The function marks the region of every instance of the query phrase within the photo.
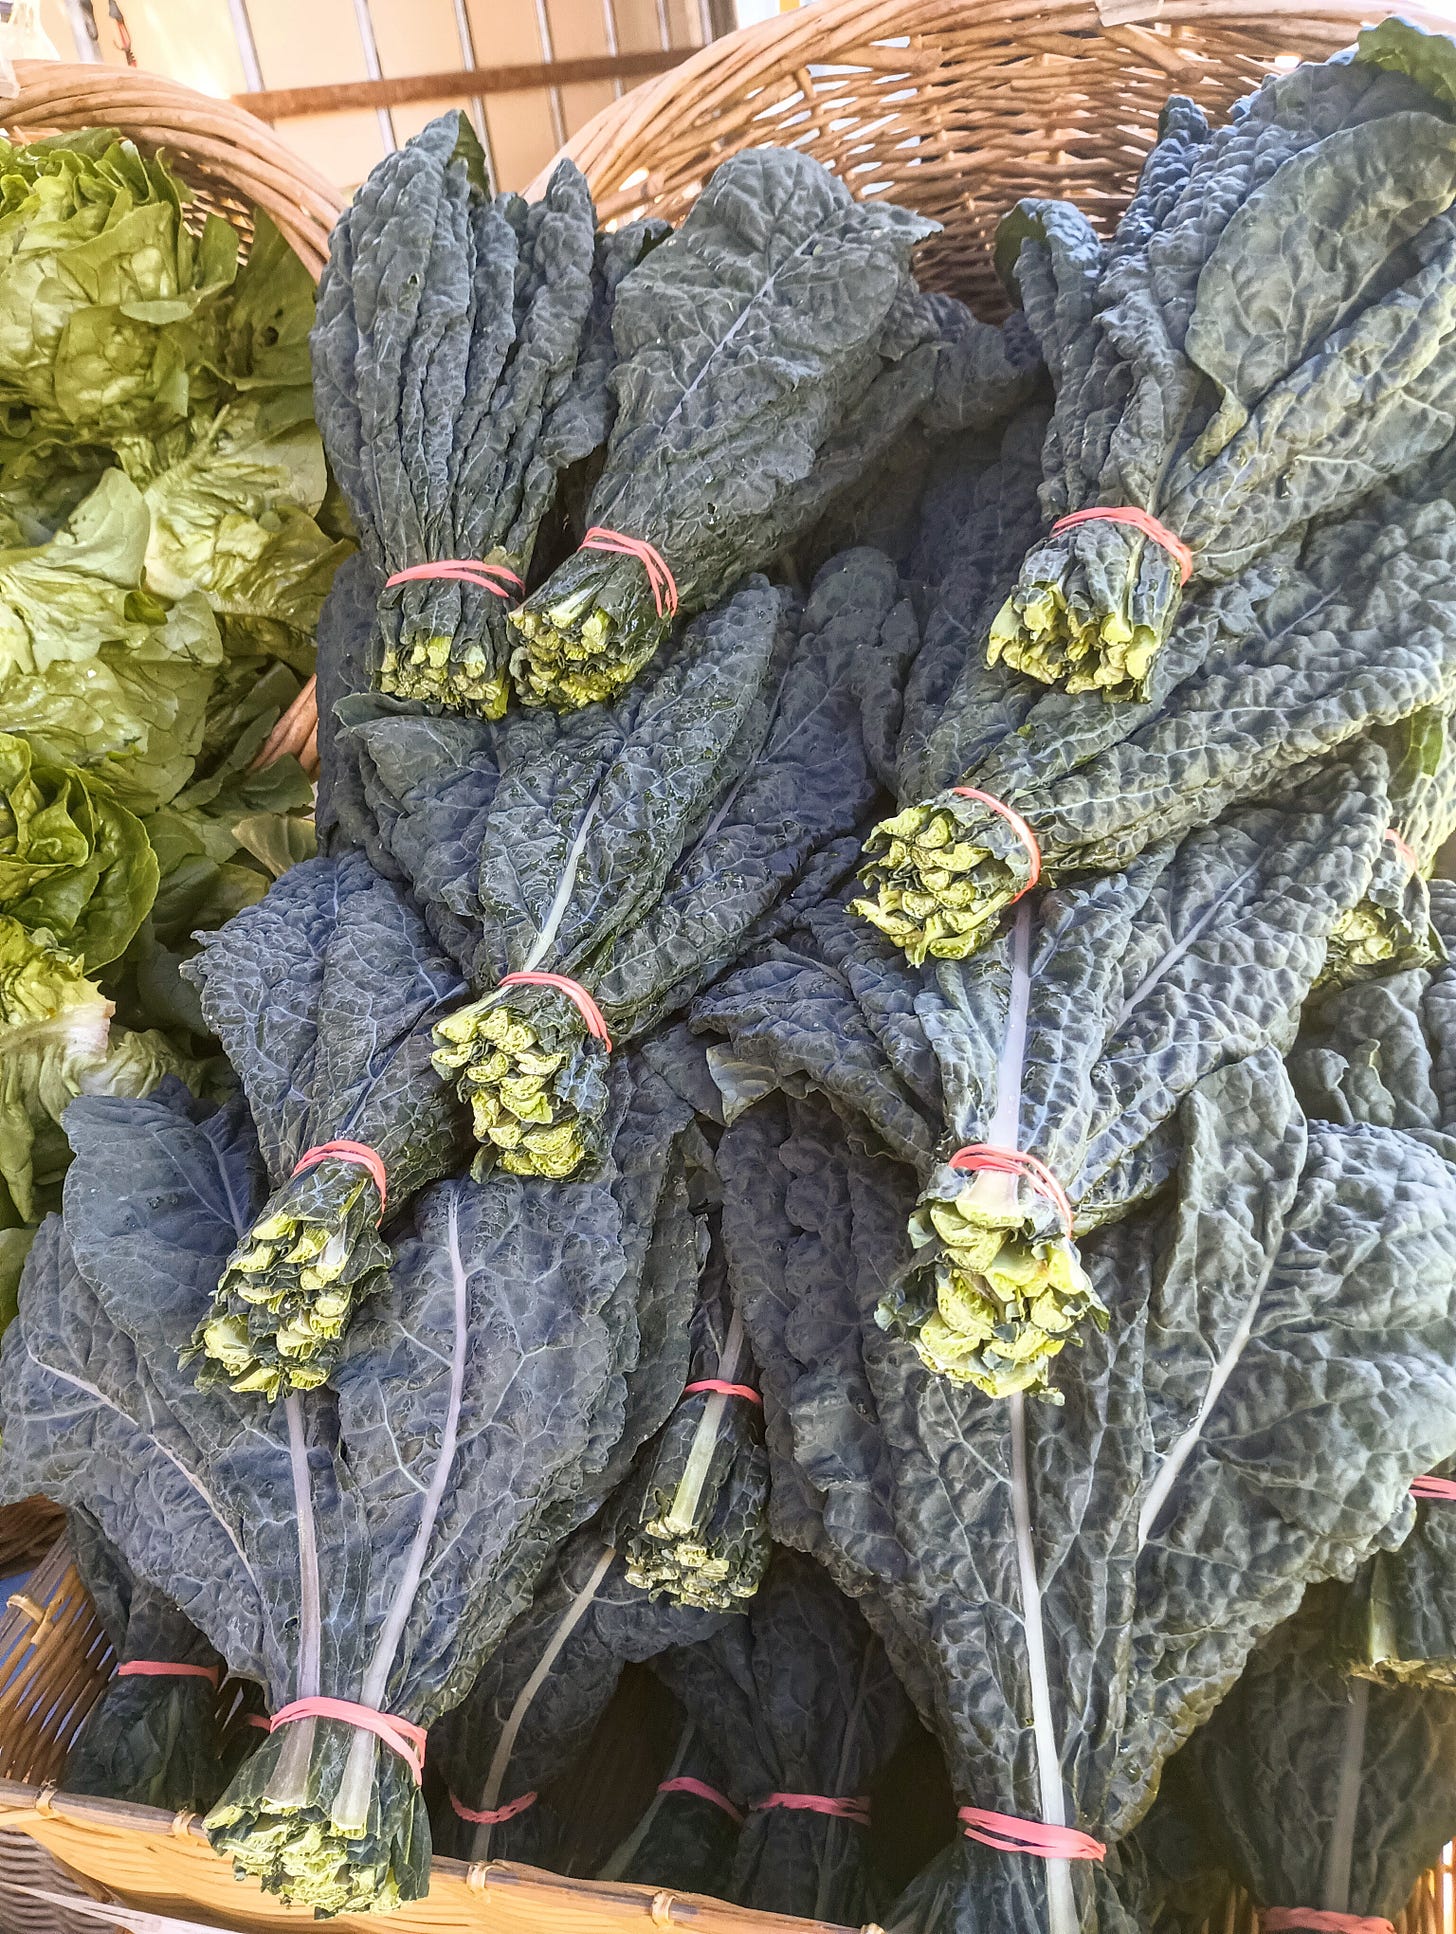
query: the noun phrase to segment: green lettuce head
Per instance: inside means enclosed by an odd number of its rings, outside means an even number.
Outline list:
[[[183,219],[184,189],[161,159],[147,158],[113,131],[96,130],[20,146],[0,143],[0,400],[9,405],[11,435],[46,435],[64,442],[114,443],[129,435],[155,435],[216,398],[221,322],[217,298],[237,276],[237,236],[230,223],[211,215],[195,235]]]
[[[66,1107],[79,1093],[144,1096],[167,1074],[176,1074],[196,1085],[203,1071],[175,1053],[161,1034],[111,1027],[112,1004],[85,975],[77,959],[55,945],[47,932],[31,932],[9,917],[0,916],[0,1231],[12,1219],[5,1211],[11,1205],[21,1224],[33,1222],[52,1203],[41,1198],[62,1179],[71,1155],[60,1125]],[[8,1256],[21,1253],[19,1236],[0,1244],[0,1306]]]
[[[191,776],[203,740],[209,697],[223,660],[222,640],[206,598],[194,592],[168,604],[143,586],[150,518],[145,499],[121,470],[107,470],[54,536],[37,544],[13,541],[0,550],[0,711],[8,728],[24,734],[57,762],[81,766],[106,780],[120,804],[141,814],[172,798]]]
[[[33,933],[46,932],[49,944],[67,951],[90,973],[120,956],[152,905],[158,886],[158,865],[141,822],[117,802],[106,785],[75,767],[52,762],[19,736],[0,732],[0,912]]]

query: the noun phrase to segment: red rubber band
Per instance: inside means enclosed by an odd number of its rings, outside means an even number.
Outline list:
[[[761,1394],[753,1387],[717,1379],[704,1379],[687,1385],[682,1392],[684,1396],[705,1392],[713,1392],[739,1398],[762,1407],[763,1400]]]
[[[536,1791],[530,1791],[513,1801],[493,1809],[476,1810],[465,1807],[455,1796],[452,1791],[449,1795],[450,1805],[458,1817],[471,1824],[487,1826],[501,1824],[524,1812],[536,1802],[538,1795]]]
[[[961,1147],[949,1158],[949,1167],[960,1172],[972,1173],[980,1171],[1010,1175],[1029,1182],[1035,1191],[1051,1202],[1062,1221],[1068,1238],[1073,1234],[1074,1214],[1070,1200],[1060,1182],[1037,1157],[1024,1151],[998,1148],[984,1142]]]
[[[350,1701],[316,1696],[299,1700],[285,1706],[267,1722],[270,1734],[283,1726],[312,1718],[333,1719],[371,1733],[406,1762],[417,1786],[422,1784],[426,1736],[425,1729],[401,1718]]]
[[[1384,833],[1384,839],[1392,844],[1397,854],[1406,864],[1412,873],[1418,872],[1418,863],[1414,851],[1395,829],[1391,828]]]
[[[855,1824],[867,1827],[870,1823],[870,1801],[866,1798],[834,1798],[820,1795],[784,1792],[773,1792],[752,1803],[750,1811],[780,1810],[805,1811],[848,1820]]]
[[[580,547],[634,558],[644,566],[653,595],[656,613],[659,618],[675,616],[679,606],[679,591],[673,574],[657,549],[645,540],[609,530],[605,527],[593,526],[583,536]]]
[[[1456,1480],[1432,1476],[1422,1476],[1415,1478],[1410,1487],[1411,1494],[1418,1499],[1423,1499],[1450,1502],[1456,1501]]]
[[[296,1176],[318,1165],[326,1159],[337,1158],[365,1168],[375,1183],[380,1199],[380,1217],[382,1221],[386,1199],[386,1165],[377,1151],[365,1145],[346,1140],[338,1140],[310,1147],[297,1161],[291,1173]]]
[[[966,787],[951,788],[954,795],[969,798],[984,804],[1005,820],[1025,846],[1031,862],[1031,873],[1026,883],[1008,904],[1012,905],[1037,885],[1042,874],[1042,855],[1036,836],[1027,821],[1006,803],[983,791]]]
[[[551,986],[566,995],[578,1009],[586,1023],[589,1034],[601,1042],[611,1053],[612,1042],[601,1010],[587,990],[576,981],[566,976],[551,973],[522,971],[506,975],[497,984],[501,987],[513,985]]]
[[[1279,1934],[1283,1931],[1308,1930],[1310,1934],[1395,1934],[1393,1923],[1384,1917],[1358,1915],[1325,1910],[1275,1908],[1259,1910],[1260,1926],[1269,1934]]]
[[[707,1801],[726,1813],[737,1824],[742,1825],[744,1815],[727,1796],[703,1781],[692,1776],[682,1775],[662,1781],[656,1790],[662,1794],[684,1793]]]
[[[135,1660],[121,1663],[115,1672],[118,1678],[133,1677],[150,1677],[205,1678],[216,1690],[221,1682],[219,1668],[194,1664],[149,1660]]]
[[[1093,507],[1074,512],[1058,520],[1052,527],[1051,534],[1089,522],[1102,521],[1123,524],[1136,529],[1168,552],[1179,566],[1181,584],[1186,585],[1193,574],[1193,554],[1185,543],[1147,511],[1133,506]]]
[[[1080,1830],[1047,1824],[976,1807],[962,1807],[958,1814],[966,1837],[1001,1852],[1021,1853],[1047,1859],[1103,1861],[1107,1850],[1106,1845]]]
[[[514,594],[523,595],[526,588],[524,580],[508,567],[479,560],[457,559],[443,559],[435,562],[409,566],[395,572],[385,580],[386,589],[411,581],[446,580],[468,583],[503,599],[509,599]]]

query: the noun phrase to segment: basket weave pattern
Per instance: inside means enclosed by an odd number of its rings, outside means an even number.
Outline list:
[[[651,213],[679,220],[718,163],[745,147],[777,143],[804,148],[843,176],[858,196],[886,196],[942,222],[916,264],[923,279],[996,314],[1004,305],[989,246],[998,217],[1021,194],[1068,196],[1104,226],[1116,218],[1152,145],[1166,95],[1184,91],[1215,116],[1277,65],[1334,53],[1383,10],[1348,0],[1311,8],[1286,0],[828,0],[723,39],[611,105],[576,134],[566,151],[583,168],[605,222]],[[197,1912],[260,1931],[312,1922],[243,1882],[212,1855],[195,1819],[56,1792],[68,1745],[113,1668],[110,1649],[61,1542],[0,1618],[0,1934],[83,1934],[99,1925],[6,1894],[7,1880],[44,1885],[18,1847],[16,1828],[69,1868],[141,1906],[182,1916]],[[18,136],[98,124],[117,126],[148,149],[161,149],[207,204],[245,227],[248,204],[263,206],[317,275],[339,198],[252,116],[159,79],[91,68],[19,63],[23,94],[0,118]],[[563,1880],[504,1862],[472,1867],[437,1860],[429,1897],[389,1917],[394,1934],[630,1934],[678,1926],[702,1934],[827,1934],[819,1925],[648,1889]],[[1456,1934],[1449,1865],[1424,1876],[1397,1934]],[[0,1511],[0,1556],[34,1557],[56,1526],[37,1502]],[[316,719],[312,681],[259,756],[308,755]],[[1231,1900],[1206,1934],[1258,1934],[1248,1903]],[[337,1927],[379,1934],[379,1920],[345,1915]],[[1443,24],[1426,7],[1403,3],[1399,11],[1424,25]]]
[[[566,149],[587,175],[603,219],[629,219],[648,212],[677,222],[719,162],[745,147],[774,144],[800,147],[839,173],[858,197],[883,196],[942,222],[944,231],[916,259],[920,279],[964,298],[990,317],[1005,310],[989,249],[996,221],[1011,203],[1025,194],[1071,198],[1095,221],[1108,225],[1125,206],[1169,93],[1185,92],[1216,115],[1283,61],[1325,57],[1351,42],[1360,25],[1390,9],[1348,0],[1312,9],[1280,0],[929,0],[827,0],[706,47],[679,67],[612,104],[579,131]],[[1426,8],[1402,4],[1398,11],[1422,24],[1451,26]]]

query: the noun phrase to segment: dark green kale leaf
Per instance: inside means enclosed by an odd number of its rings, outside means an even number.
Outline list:
[[[747,1907],[858,1926],[881,1904],[867,1854],[867,1820],[765,1802],[787,1796],[861,1801],[879,1768],[889,1759],[909,1718],[909,1706],[879,1642],[854,1607],[836,1591],[818,1566],[792,1551],[778,1550],[762,1587],[744,1616],[728,1620],[714,1637],[661,1654],[652,1667],[711,1738],[725,1765],[731,1797],[747,1808],[727,1885],[728,1897]]]
[[[1063,274],[1083,348],[1045,347],[1057,384],[1057,408],[1048,442],[1048,513],[1123,506],[1150,513],[1190,549],[1194,584],[1223,583],[1319,515],[1346,509],[1377,482],[1440,448],[1452,435],[1452,202],[1456,192],[1456,143],[1441,104],[1408,79],[1344,58],[1273,77],[1212,135],[1176,116],[1150,162],[1167,181],[1145,182],[1124,229],[1096,270],[1090,245],[1079,251],[1080,277]],[[1165,544],[1127,524],[1098,519],[1051,535],[1032,550],[990,636],[990,654],[1063,689],[1140,699],[1182,601],[1181,567]],[[1023,255],[1056,248],[1076,212],[1038,203],[1020,212],[1007,242]]]
[[[445,1791],[433,1832],[438,1851],[469,1860],[512,1859],[550,1867],[559,1861],[564,1821],[538,1790],[566,1770],[583,1749],[611,1699],[625,1665],[711,1635],[721,1620],[716,1613],[661,1603],[630,1582],[617,1555],[595,1524],[581,1529],[562,1549],[529,1606],[514,1622],[464,1700],[431,1731],[430,1754]],[[526,1807],[502,1821],[474,1820],[471,1816],[508,1807],[536,1794]]]
[[[1360,743],[1334,762],[1295,772],[1280,800],[1233,810],[1214,826],[1144,851],[1123,873],[1050,893],[977,959],[918,969],[839,908],[808,916],[804,941],[774,949],[696,1001],[693,1026],[729,1037],[710,1057],[730,1116],[775,1084],[819,1087],[843,1114],[862,1118],[891,1152],[917,1166],[923,1190],[910,1226],[915,1253],[887,1286],[881,1316],[939,1372],[1001,1396],[1018,1389],[1050,1393],[1052,1361],[1101,1309],[1072,1239],[1147,1200],[1171,1175],[1178,1151],[1177,1106],[1201,1078],[1267,1045],[1290,1046],[1301,1006],[1323,967],[1330,931],[1367,885],[1387,813],[1384,755]],[[963,1173],[951,1164],[958,1151],[982,1143],[1035,1156],[1067,1194],[1070,1229],[1049,1186],[990,1171]]]
[[[109,1680],[67,1752],[64,1781],[68,1791],[118,1799],[171,1812],[203,1812],[217,1799],[228,1777],[221,1755],[216,1701],[223,1665],[214,1649],[164,1593],[133,1577],[125,1560],[84,1506],[68,1511],[68,1544],[79,1574],[121,1666],[137,1662],[193,1668],[179,1675],[119,1674]]]
[[[588,524],[653,545],[673,576],[684,616],[706,609],[745,572],[760,568],[818,517],[833,489],[848,486],[882,453],[928,396],[935,372],[936,312],[918,302],[908,268],[911,250],[934,226],[883,201],[856,202],[842,182],[805,153],[759,147],[720,165],[680,228],[621,281],[612,318],[617,411],[605,464],[585,512]],[[673,610],[637,558],[583,548],[558,567],[510,618],[519,635],[511,669],[524,702],[568,708],[611,697],[645,665],[669,632]]]
[[[1338,1593],[1313,1592],[1299,1615],[1258,1648],[1233,1692],[1176,1761],[1178,1807],[1262,1908],[1299,1909],[1393,1920],[1403,1912],[1421,1873],[1436,1861],[1456,1828],[1456,1701],[1345,1678],[1330,1636],[1338,1617]]]
[[[264,1684],[270,1712],[319,1693],[390,1712],[423,1727],[463,1698],[559,1541],[594,1512],[619,1474],[615,1445],[626,1430],[629,1453],[669,1410],[674,1390],[642,1354],[651,1334],[685,1324],[693,1283],[684,1280],[677,1307],[641,1321],[663,1244],[693,1257],[697,1238],[680,1180],[686,1113],[653,1077],[635,1083],[603,1175],[566,1194],[510,1178],[443,1184],[421,1197],[378,1303],[354,1326],[335,1372],[337,1392],[293,1393],[271,1407],[179,1372],[175,1359],[222,1260],[256,1210],[262,1174],[240,1104],[199,1123],[177,1090],[149,1103],[83,1102],[72,1113],[77,1159],[68,1178],[67,1237],[54,1219],[42,1229],[0,1366],[5,1433],[0,1492],[12,1498],[38,1489],[91,1510],[139,1578],[168,1589],[235,1670]],[[280,1895],[329,1913],[386,1907],[425,1891],[429,1856],[428,1820],[404,1759],[346,1720],[324,1717],[286,1725],[258,1745],[208,1819],[213,1843]]]
[[[274,1191],[227,1261],[193,1342],[207,1374],[273,1398],[286,1388],[313,1388],[326,1380],[356,1306],[380,1285],[390,1257],[377,1226],[426,1182],[450,1171],[464,1147],[464,1122],[451,1094],[432,1066],[431,1026],[461,990],[457,970],[435,947],[415,906],[400,890],[377,877],[361,854],[294,867],[264,900],[209,937],[187,973],[201,991],[203,1013],[228,1052],[248,1098]],[[383,1188],[375,1172],[339,1143],[370,1148],[383,1168]]]
[[[722,1898],[726,1895],[742,1813],[727,1795],[728,1777],[719,1754],[711,1746],[708,1729],[685,1717],[676,1748],[659,1787],[639,1821],[595,1877]]]

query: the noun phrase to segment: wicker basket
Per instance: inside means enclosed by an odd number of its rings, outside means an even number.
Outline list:
[[[1149,149],[1166,94],[1182,90],[1216,114],[1278,64],[1335,52],[1382,9],[1343,0],[1308,9],[1288,0],[826,0],[720,40],[612,105],[580,131],[566,150],[583,166],[605,221],[651,212],[679,219],[718,162],[745,146],[789,142],[821,157],[863,195],[885,195],[940,219],[945,229],[920,258],[925,279],[994,311],[1002,298],[990,266],[989,237],[1007,203],[1028,191],[1069,196],[1104,223],[1115,218]],[[6,1888],[46,1886],[17,1851],[23,1835],[72,1872],[74,1883],[52,1880],[51,1892],[82,1890],[184,1918],[198,1913],[246,1930],[281,1928],[310,1919],[241,1882],[210,1851],[196,1819],[57,1792],[68,1744],[111,1672],[111,1652],[60,1543],[0,1617],[0,1934],[81,1934],[100,1925]],[[248,200],[266,208],[317,271],[338,199],[251,116],[150,77],[36,64],[20,66],[24,94],[0,119],[26,132],[104,122],[161,147],[210,204],[241,220]],[[827,1934],[820,1924],[756,1914],[692,1896],[563,1879],[504,1862],[472,1867],[438,1859],[429,1897],[390,1917],[397,1934],[476,1929],[498,1934],[618,1934],[674,1927],[710,1934]],[[1425,1876],[1400,1924],[1400,1934],[1453,1934],[1448,1867]],[[0,1512],[0,1552],[30,1552],[53,1527],[35,1504]],[[314,722],[311,686],[259,756],[306,751]],[[1248,1904],[1232,1901],[1208,1934],[1255,1934]],[[378,1919],[344,1916],[339,1927],[377,1934]],[[1439,27],[1439,16],[1402,0],[1405,16]]]

